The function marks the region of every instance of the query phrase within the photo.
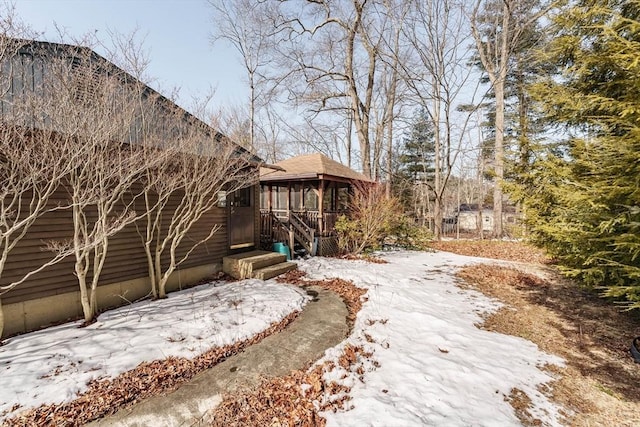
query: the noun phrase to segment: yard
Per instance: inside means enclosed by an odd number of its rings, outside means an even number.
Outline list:
[[[380,255],[386,263],[316,257],[298,263],[305,276],[288,276],[294,284],[338,278],[343,290],[363,288],[362,305],[351,303],[355,317],[349,337],[310,368],[284,377],[267,379],[261,388],[225,398],[217,408],[211,408],[219,426],[243,422],[254,426],[259,416],[273,425],[301,424],[406,426],[437,425],[585,425],[636,426],[640,420],[640,369],[627,353],[632,338],[640,333],[640,315],[624,312],[557,277],[551,266],[492,260],[444,252],[388,252]],[[14,415],[42,404],[50,404],[50,413],[71,408],[93,378],[113,383],[136,372],[152,377],[160,364],[146,363],[162,359],[167,366],[183,366],[186,360],[199,361],[216,347],[233,345],[270,328],[273,333],[293,319],[291,313],[303,308],[309,299],[297,286],[252,280],[206,285],[172,295],[159,306],[140,303],[102,314],[96,323],[81,330],[70,324],[12,338],[0,350],[0,367],[3,371],[0,401],[4,422],[20,425]],[[509,244],[471,249],[450,243],[447,250],[521,260],[534,258],[529,249]]]

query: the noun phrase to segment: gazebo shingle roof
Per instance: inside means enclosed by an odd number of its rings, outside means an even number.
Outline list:
[[[274,165],[283,170],[275,170],[267,168],[261,168],[260,173],[260,181],[267,181],[284,180],[298,178],[321,178],[322,175],[327,176],[367,182],[373,181],[361,173],[357,172],[342,164],[329,158],[322,154],[318,153],[298,156],[279,162]]]

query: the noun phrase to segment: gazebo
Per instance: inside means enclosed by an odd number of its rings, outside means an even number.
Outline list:
[[[337,241],[334,226],[339,215],[346,214],[350,195],[360,186],[373,184],[372,180],[342,164],[319,153],[294,157],[277,163],[271,168],[261,168],[260,174],[261,192],[260,202],[261,214],[261,243],[266,248],[274,242],[287,242],[291,247],[302,246],[308,254],[328,255],[337,252]]]

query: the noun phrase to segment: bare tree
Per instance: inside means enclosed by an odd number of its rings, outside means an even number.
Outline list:
[[[30,36],[31,32],[17,17],[13,8],[3,4],[0,11],[0,65],[3,71],[0,77],[0,102],[2,106],[2,115],[0,119],[0,221],[0,278],[4,279],[0,285],[0,297],[20,285],[39,272],[63,259],[61,255],[49,256],[45,251],[34,257],[42,263],[27,271],[12,272],[10,277],[2,278],[10,255],[36,222],[46,214],[62,206],[50,202],[68,171],[64,157],[68,156],[55,133],[43,126],[42,95],[42,80],[22,78],[26,75],[42,75],[42,64],[35,64],[32,58],[21,61],[20,50],[26,46],[22,39]],[[0,298],[0,337],[4,328],[4,317]]]
[[[216,224],[210,228],[209,233],[194,240],[190,233],[201,218],[216,208],[226,194],[257,183],[257,176],[251,155],[224,136],[205,128],[191,117],[177,112],[169,122],[174,138],[163,144],[161,154],[152,144],[147,144],[146,153],[153,158],[159,158],[163,161],[146,168],[143,183],[144,212],[138,230],[144,245],[152,287],[152,295],[157,298],[166,298],[166,285],[171,275],[189,256],[197,247],[211,239],[221,229],[221,224]],[[188,247],[181,247],[183,242],[188,243]]]
[[[66,143],[50,131],[38,129],[28,129],[23,126],[18,126],[14,123],[0,124],[0,181],[2,185],[0,192],[0,279],[5,268],[9,256],[38,220],[48,213],[64,207],[51,201],[69,170],[65,156],[71,155],[65,151]],[[59,262],[64,258],[64,254],[47,255],[47,251],[33,257],[40,260],[41,264],[28,271],[10,277],[0,285],[0,296],[17,287],[42,270]],[[0,304],[0,337],[4,326],[2,311]],[[12,113],[15,115],[20,107],[14,102]],[[34,110],[30,109],[29,120]],[[24,115],[20,121],[26,120]]]
[[[534,0],[523,1],[519,0],[477,0],[470,14],[470,23],[478,54],[483,69],[489,78],[495,97],[495,126],[494,159],[493,166],[495,178],[493,198],[494,236],[500,238],[504,235],[502,206],[503,198],[502,182],[504,178],[505,96],[505,86],[513,54],[525,30],[534,23],[549,10],[553,2]]]
[[[406,62],[402,63],[407,83],[432,122],[435,142],[434,170],[434,179],[431,188],[434,200],[434,233],[437,240],[441,238],[444,207],[444,197],[454,164],[464,141],[467,128],[473,113],[473,108],[459,112],[459,107],[463,104],[472,104],[478,89],[477,85],[470,84],[472,75],[471,70],[466,66],[471,56],[467,41],[468,22],[464,18],[464,12],[458,4],[451,0],[427,0],[422,2],[416,2],[404,33],[417,58],[417,63]]]
[[[383,66],[381,75],[384,82],[383,111],[382,119],[379,123],[381,126],[376,133],[380,142],[376,144],[378,153],[383,151],[382,139],[386,138],[386,163],[384,167],[380,164],[380,158],[377,163],[381,171],[380,176],[382,178],[382,169],[386,169],[386,197],[391,198],[393,179],[393,167],[392,163],[394,146],[394,124],[399,113],[395,111],[398,106],[402,107],[403,90],[407,86],[402,84],[402,71],[401,63],[406,63],[408,55],[401,47],[403,30],[407,16],[411,9],[411,2],[402,0],[384,0],[384,10],[387,24],[385,30],[387,34],[384,38],[384,47],[381,51],[381,55]],[[378,135],[382,133],[382,138]]]
[[[276,110],[275,108],[267,108],[259,119],[260,123],[257,127],[262,143],[256,153],[268,163],[275,163],[284,159],[287,148],[287,144],[283,139],[284,130],[280,124],[285,121]],[[232,135],[228,135],[235,141]]]
[[[379,31],[380,16],[374,8],[381,3],[374,0],[344,0],[340,1],[318,0],[279,1],[279,14],[273,19],[279,34],[288,34],[287,43],[279,43],[277,47],[281,57],[281,65],[285,72],[290,96],[302,104],[310,105],[310,112],[314,117],[323,112],[338,113],[351,118],[358,138],[362,171],[368,177],[372,177],[371,146],[371,117],[377,80],[376,75],[383,33]]]
[[[341,251],[348,253],[358,254],[368,249],[380,247],[394,219],[397,218],[400,207],[397,199],[385,197],[385,188],[381,185],[362,184],[356,186],[354,193],[350,198],[348,203],[350,218],[341,217],[336,225],[336,229],[338,233],[338,245]]]
[[[271,62],[270,52],[273,40],[273,28],[268,24],[267,15],[264,10],[269,4],[250,0],[207,0],[213,10],[213,18],[214,28],[212,32],[212,41],[224,40],[231,44],[240,56],[246,75],[249,87],[249,137],[247,147],[251,150],[256,150],[257,118],[260,106],[266,102],[269,97],[265,69]]]
[[[251,120],[245,107],[241,105],[230,105],[220,108],[215,112],[216,122],[220,129],[226,135],[243,147],[250,147],[251,135]],[[255,152],[263,152],[260,149]]]
[[[111,237],[136,219],[129,191],[142,172],[143,166],[143,156],[136,146],[137,136],[140,132],[140,121],[136,114],[138,105],[136,97],[140,90],[132,90],[131,86],[141,84],[88,49],[62,46],[56,56],[48,61],[46,116],[50,127],[59,134],[67,136],[62,143],[69,154],[66,158],[69,172],[65,179],[65,187],[68,195],[73,226],[73,236],[68,240],[51,242],[51,249],[60,256],[72,255],[75,260],[74,270],[78,280],[81,304],[86,324],[92,322],[97,312],[97,301],[96,292],[107,255]]]

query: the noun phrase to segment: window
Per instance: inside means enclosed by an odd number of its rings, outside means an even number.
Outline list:
[[[260,188],[260,209],[268,209],[269,187],[266,185],[261,185]]]
[[[329,187],[324,190],[323,196],[324,210],[325,211],[335,211],[334,200],[334,196],[335,188],[333,187]]]
[[[304,192],[304,208],[312,210],[318,210],[318,197],[316,192],[312,185],[305,185]]]
[[[338,208],[336,208],[340,211],[345,211],[348,209],[349,201],[349,191],[348,187],[340,187],[338,190]]]
[[[217,205],[221,208],[225,208],[227,205],[227,192],[225,191],[218,191],[218,195],[217,193],[218,198]]]
[[[274,199],[272,208],[278,210],[287,210],[287,196],[288,194],[287,187],[281,186],[274,186],[273,189]]]
[[[301,184],[293,184],[291,187],[291,202],[290,206],[291,210],[297,210],[302,208],[301,197],[301,188],[302,190]]]
[[[232,193],[230,200],[230,206],[235,207],[251,207],[251,193],[252,187],[247,187],[236,191]]]

